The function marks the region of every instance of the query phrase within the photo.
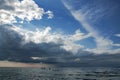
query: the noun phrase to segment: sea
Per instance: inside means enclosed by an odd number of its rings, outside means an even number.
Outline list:
[[[60,68],[54,67],[46,67],[48,68],[44,67],[40,68],[24,67],[0,67],[0,80],[120,80],[120,68],[111,68],[95,67],[71,67],[73,68],[69,67]]]

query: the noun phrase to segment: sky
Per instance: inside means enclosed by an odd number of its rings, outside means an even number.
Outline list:
[[[94,54],[96,55],[101,54],[119,54],[120,52],[120,4],[119,6],[120,1],[118,0],[51,0],[11,0],[13,1],[7,0],[0,0],[0,59],[3,60],[23,61],[29,59],[35,60],[37,59],[42,60],[46,60],[46,57],[53,58],[57,58],[56,61],[61,61],[63,60],[58,57],[78,56]],[[40,57],[44,57],[44,59],[42,58]],[[79,59],[76,60],[79,61]]]

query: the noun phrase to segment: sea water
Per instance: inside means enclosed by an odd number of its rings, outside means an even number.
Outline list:
[[[67,68],[69,67],[63,68],[55,68],[57,67],[52,68],[48,68],[44,67],[40,68],[16,68],[18,67],[14,68],[6,67],[1,67],[0,70],[0,80],[120,80],[120,68],[96,68],[92,67],[92,68],[87,67],[83,68]]]

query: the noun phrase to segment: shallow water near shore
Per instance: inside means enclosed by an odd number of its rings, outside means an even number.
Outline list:
[[[40,68],[25,68],[21,67],[17,68],[18,67],[14,68],[6,67],[1,67],[0,70],[0,80],[120,80],[120,68],[103,68],[99,67],[98,69],[98,67],[96,68],[92,67],[92,68],[87,67],[83,68],[84,67],[78,68],[67,68],[69,67],[63,68],[55,68],[57,67],[48,68],[44,67]]]

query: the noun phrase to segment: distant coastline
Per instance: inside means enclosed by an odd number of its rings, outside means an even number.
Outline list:
[[[0,67],[55,67],[52,65],[45,64],[39,63],[28,63],[16,62],[4,61],[0,61]]]

